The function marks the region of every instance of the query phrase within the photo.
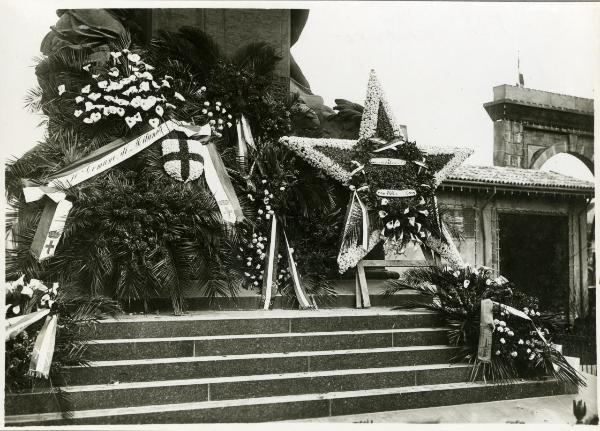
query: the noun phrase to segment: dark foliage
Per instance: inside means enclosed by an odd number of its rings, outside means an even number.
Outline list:
[[[585,385],[585,382],[578,372],[569,365],[561,354],[552,347],[549,326],[551,316],[544,315],[537,311],[537,299],[519,292],[516,287],[502,277],[492,278],[491,270],[486,267],[455,269],[439,266],[420,268],[412,268],[403,273],[398,280],[389,281],[386,294],[390,295],[402,289],[413,289],[420,293],[419,299],[408,304],[407,308],[423,307],[440,313],[451,328],[449,332],[449,342],[461,349],[453,360],[473,363],[473,377],[494,380],[543,377],[547,376],[578,385]],[[532,320],[527,320],[512,314],[502,306],[495,306],[494,311],[494,329],[492,341],[492,363],[481,363],[477,358],[481,299],[489,299],[497,303],[524,311]]]
[[[8,197],[15,210],[9,223],[17,247],[7,254],[7,277],[17,278],[23,272],[29,277],[76,283],[92,294],[107,293],[125,305],[137,301],[146,304],[150,297],[170,295],[176,313],[184,309],[183,298],[186,289],[197,289],[211,298],[218,296],[235,297],[244,277],[235,257],[243,236],[257,229],[256,206],[244,197],[266,177],[276,183],[287,184],[287,191],[276,211],[286,225],[286,231],[297,252],[299,271],[304,274],[309,291],[329,291],[324,267],[331,268],[336,227],[334,222],[325,236],[301,236],[316,231],[322,217],[335,217],[335,201],[326,180],[278,145],[278,139],[289,132],[289,100],[276,99],[272,94],[273,74],[279,58],[273,48],[263,43],[253,43],[241,48],[229,58],[223,56],[212,39],[197,29],[184,28],[176,33],[161,32],[146,50],[129,48],[153,67],[153,76],[170,75],[172,89],[179,92],[185,99],[172,114],[177,119],[203,124],[208,120],[205,110],[207,101],[222,103],[233,123],[243,113],[250,121],[257,149],[250,148],[249,160],[242,166],[236,155],[237,141],[235,126],[224,130],[220,139],[214,138],[248,219],[244,225],[235,227],[222,224],[218,208],[203,179],[193,184],[178,183],[164,173],[159,146],[154,145],[133,158],[67,191],[68,199],[75,202],[55,257],[39,264],[28,252],[43,206],[43,202],[23,203],[21,179],[28,178],[44,183],[49,176],[116,138],[126,138],[140,133],[127,127],[123,121],[100,121],[91,127],[73,115],[80,88],[90,83],[89,73],[81,69],[87,64],[86,56],[66,49],[41,60],[37,69],[40,86],[28,95],[27,104],[33,110],[42,110],[49,130],[46,139],[20,159],[9,163],[6,173]],[[107,71],[93,64],[90,72],[101,75]],[[66,93],[59,97],[58,85],[68,83]]]

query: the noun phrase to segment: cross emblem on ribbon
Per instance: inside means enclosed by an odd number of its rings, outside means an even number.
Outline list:
[[[46,250],[46,254],[50,255],[55,247],[54,242],[53,240],[49,240],[51,241],[45,245]]]
[[[180,181],[187,182],[192,181],[200,177],[204,170],[204,159],[201,154],[201,150],[200,146],[203,144],[201,140],[192,140],[184,139],[172,132],[166,138],[162,143],[163,159],[165,169],[169,175]]]

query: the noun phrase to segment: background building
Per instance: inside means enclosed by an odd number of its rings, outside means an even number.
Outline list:
[[[595,184],[556,173],[539,170],[547,160],[558,153],[568,153],[578,158],[593,172],[594,139],[593,134],[593,100],[508,85],[494,87],[494,100],[483,105],[493,121],[494,133],[494,167],[465,165],[458,168],[440,188],[439,199],[446,212],[446,220],[453,228],[459,248],[466,262],[489,266],[526,290],[537,295],[544,307],[567,312],[570,321],[586,315],[590,306],[590,289],[594,289],[593,220],[588,220]]]

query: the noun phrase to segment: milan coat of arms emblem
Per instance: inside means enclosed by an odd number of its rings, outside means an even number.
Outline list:
[[[175,139],[166,139],[162,141],[162,151],[165,171],[172,177],[178,180],[186,183],[197,179],[203,174],[204,168],[204,160],[201,154],[201,148],[203,144],[197,140],[181,139],[173,138]]]

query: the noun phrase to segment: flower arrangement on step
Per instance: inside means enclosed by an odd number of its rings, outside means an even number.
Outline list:
[[[395,120],[374,71],[371,71],[364,108],[341,100],[340,114],[355,119],[360,115],[360,126],[355,139],[315,138],[288,136],[281,138],[280,142],[303,158],[306,162],[350,189],[350,197],[341,235],[341,243],[337,261],[341,273],[354,266],[382,240],[394,245],[401,255],[408,243],[424,244],[454,264],[462,264],[462,259],[446,233],[440,220],[435,199],[435,190],[450,171],[467,158],[471,150],[464,148],[422,148],[407,139],[406,132]]]
[[[336,205],[324,178],[317,178],[293,157],[279,157],[273,150],[279,137],[289,130],[290,122],[287,102],[272,96],[273,72],[279,59],[273,48],[263,43],[248,44],[231,57],[224,57],[210,38],[198,30],[184,28],[177,32],[162,32],[146,48],[130,46],[125,40],[111,46],[110,56],[105,64],[99,64],[87,57],[85,52],[63,49],[41,59],[37,68],[40,87],[31,91],[27,102],[30,108],[45,115],[48,133],[44,141],[6,168],[8,199],[13,208],[8,217],[15,247],[7,251],[7,275],[13,279],[23,272],[29,278],[60,278],[83,287],[93,294],[106,291],[128,308],[140,304],[147,310],[152,297],[170,295],[176,313],[184,310],[184,290],[194,288],[210,298],[218,296],[234,297],[247,280],[235,257],[246,231],[240,229],[247,225],[223,224],[220,209],[201,175],[207,171],[206,162],[188,138],[165,136],[162,140],[90,179],[61,191],[73,205],[51,258],[39,262],[30,252],[38,219],[50,200],[25,201],[22,180],[29,179],[41,185],[66,166],[92,156],[112,142],[138,137],[141,131],[173,119],[186,124],[211,125],[210,143],[215,145],[236,194],[242,197],[248,195],[248,184],[260,185],[260,179],[287,175],[291,180],[290,203],[281,208],[280,218],[302,222],[302,233],[318,232],[316,213],[323,209],[327,216]],[[300,273],[308,261],[318,261],[318,272],[305,278],[321,280],[312,287],[326,291],[323,251],[314,246],[295,245]],[[256,146],[249,149],[245,166],[239,164],[236,124],[244,114],[255,137]],[[293,223],[287,232],[292,245],[299,240],[300,227]],[[259,210],[247,199],[241,199],[244,213],[248,215]],[[250,179],[246,168],[255,161],[261,166]],[[306,198],[317,204],[308,215]],[[318,239],[319,243],[333,237],[336,231]],[[95,121],[82,121],[94,115]],[[135,124],[126,118],[136,118]]]
[[[396,280],[387,281],[386,296],[403,289],[412,289],[420,293],[419,298],[406,305],[406,308],[425,308],[438,312],[449,327],[449,343],[460,348],[453,360],[457,362],[468,362],[473,364],[472,379],[508,380],[520,378],[534,378],[549,377],[578,385],[585,385],[583,378],[552,345],[552,317],[539,310],[537,299],[521,292],[503,276],[493,277],[491,269],[484,267],[474,267],[452,268],[447,265],[408,269]],[[482,323],[482,300],[490,300],[490,319],[491,345],[485,345],[489,357],[482,359]]]
[[[36,389],[45,392],[58,404],[60,411],[68,415],[69,409],[69,396],[57,386],[65,383],[62,368],[67,365],[82,365],[86,363],[82,356],[86,347],[92,326],[104,315],[115,313],[120,310],[116,302],[105,297],[85,295],[69,286],[59,288],[59,283],[54,282],[51,287],[36,279],[25,280],[25,275],[5,284],[6,311],[5,316],[5,361],[6,365],[5,374],[6,391],[8,395],[26,392]]]
[[[316,294],[326,300],[335,294],[329,280],[335,273],[335,251],[340,215],[336,208],[337,196],[326,180],[317,176],[288,150],[265,142],[260,137],[257,143],[262,149],[256,154],[245,183],[246,204],[251,210],[248,217],[249,223],[242,228],[245,246],[241,247],[240,261],[249,283],[248,287],[261,290],[266,276],[269,246],[272,239],[272,221],[275,216],[281,228],[276,256],[275,289],[273,293],[282,293],[286,305],[293,306],[298,302],[293,274],[290,265],[290,258],[286,249],[288,244],[299,277],[302,291],[309,296]],[[308,208],[308,201],[315,205]]]
[[[92,293],[109,292],[126,306],[141,304],[146,311],[153,296],[170,295],[176,314],[185,310],[184,290],[197,289],[210,298],[235,295],[249,280],[254,287],[259,275],[240,268],[236,252],[269,235],[256,217],[260,209],[245,196],[260,188],[262,180],[285,185],[286,200],[276,211],[309,293],[332,293],[328,280],[338,263],[344,270],[356,264],[383,236],[402,247],[409,241],[431,241],[436,216],[432,193],[447,171],[469,155],[452,149],[426,151],[403,139],[380,154],[406,157],[407,168],[400,175],[394,167],[371,165],[373,138],[391,142],[402,129],[391,119],[388,105],[373,74],[358,140],[333,157],[336,165],[350,173],[337,185],[296,155],[297,151],[278,142],[291,130],[290,110],[294,99],[277,98],[275,68],[280,59],[273,48],[264,43],[250,43],[227,57],[210,37],[197,29],[185,27],[175,32],[160,31],[147,47],[132,46],[128,38],[109,41],[106,56],[64,48],[41,59],[36,69],[40,86],[29,93],[27,105],[45,115],[48,134],[43,142],[6,168],[8,201],[16,209],[9,217],[16,247],[7,252],[7,272],[11,278],[23,273],[30,278],[60,278],[85,287]],[[364,245],[340,254],[340,236],[347,242],[358,228],[345,226],[341,207],[345,206],[349,184],[360,190],[367,174],[372,190],[360,192],[370,204],[371,226],[378,227]],[[110,167],[63,190],[43,191],[55,177],[75,165],[104,157],[108,148],[147,143],[135,155],[105,161]],[[67,206],[63,225],[47,234],[48,260],[30,255],[39,218],[45,215],[53,197]],[[378,196],[376,188],[413,187],[415,195],[396,203],[392,197]],[[24,197],[23,179],[30,180],[39,196],[33,201]],[[195,136],[165,135],[175,125]],[[366,165],[365,170],[351,176],[356,162]],[[212,175],[228,199],[218,197]],[[291,281],[286,279],[279,291],[291,292]],[[210,136],[196,130],[205,125],[210,129]],[[380,136],[364,134],[373,128]],[[255,252],[253,259],[268,258]],[[239,223],[245,217],[251,216],[247,223]],[[209,157],[215,168],[210,170]]]
[[[276,216],[277,201],[281,200],[286,189],[283,183],[278,187],[267,178],[262,178],[255,190],[249,190],[247,197],[256,210],[253,218],[254,224],[246,228],[242,228],[242,244],[239,248],[240,253],[236,256],[243,269],[247,287],[260,291],[265,273],[265,261],[267,256],[270,237],[270,225],[272,217]],[[278,269],[275,282],[278,286],[289,280],[289,273],[287,269],[279,264],[284,258],[278,250],[277,257]]]

